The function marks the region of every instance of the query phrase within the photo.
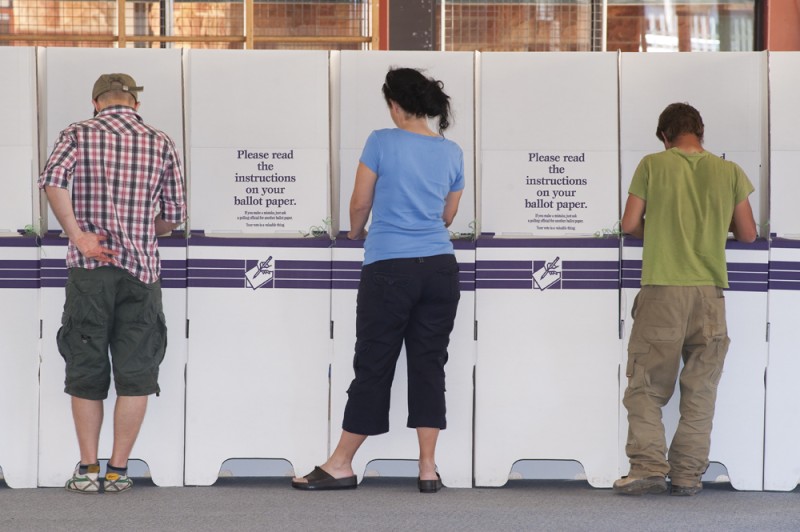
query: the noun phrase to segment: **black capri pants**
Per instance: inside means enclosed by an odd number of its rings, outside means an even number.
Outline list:
[[[357,299],[356,340],[354,360],[355,377],[348,390],[348,399],[344,414],[343,429],[354,434],[375,435],[388,432],[391,389],[397,361],[404,342],[406,347],[408,374],[408,427],[446,428],[445,384],[444,367],[448,359],[447,349],[460,298],[458,266],[454,254],[427,257],[383,260],[362,267]]]

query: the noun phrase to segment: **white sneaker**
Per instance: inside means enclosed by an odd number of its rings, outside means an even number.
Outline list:
[[[117,473],[108,473],[107,471],[104,481],[104,493],[121,493],[130,490],[133,485],[133,481],[126,475],[121,475]]]
[[[96,464],[88,465],[88,470],[86,474],[80,474],[79,470],[80,465],[77,466],[73,475],[66,483],[65,487],[69,492],[88,494],[99,494],[99,478],[100,466]]]

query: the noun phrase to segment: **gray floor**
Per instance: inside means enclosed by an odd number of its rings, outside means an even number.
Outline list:
[[[432,495],[418,493],[414,478],[383,477],[366,479],[355,491],[309,493],[290,489],[289,478],[222,478],[212,487],[157,488],[148,479],[138,479],[133,492],[116,495],[76,495],[58,488],[10,489],[0,482],[0,531],[118,531],[137,530],[168,531],[330,530],[335,531],[387,530],[500,531],[504,530],[589,531],[767,531],[800,530],[800,489],[790,492],[737,492],[726,483],[706,483],[704,492],[693,498],[683,498],[660,495],[625,497],[613,494],[611,490],[591,488],[585,481],[513,480],[501,488],[447,489]]]

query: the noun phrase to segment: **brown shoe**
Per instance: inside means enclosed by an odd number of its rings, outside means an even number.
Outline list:
[[[613,487],[614,492],[623,495],[632,495],[655,494],[662,493],[667,490],[667,484],[664,476],[651,476],[645,477],[629,476],[625,476],[614,482]]]
[[[703,487],[702,483],[698,482],[695,486],[684,486],[673,484],[671,486],[670,495],[675,496],[693,496],[697,494],[702,491]]]

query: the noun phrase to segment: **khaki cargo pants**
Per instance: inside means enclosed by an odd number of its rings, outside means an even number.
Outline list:
[[[711,433],[717,390],[730,340],[727,333],[723,289],[713,286],[644,286],[636,297],[632,311],[634,322],[628,349],[627,377],[629,382],[622,401],[628,412],[629,429],[626,452],[630,460],[632,476],[669,475],[674,485],[696,486],[707,468]],[[667,455],[667,449],[661,409],[672,397],[678,375],[680,379],[680,420]],[[685,364],[679,376],[680,360]]]

